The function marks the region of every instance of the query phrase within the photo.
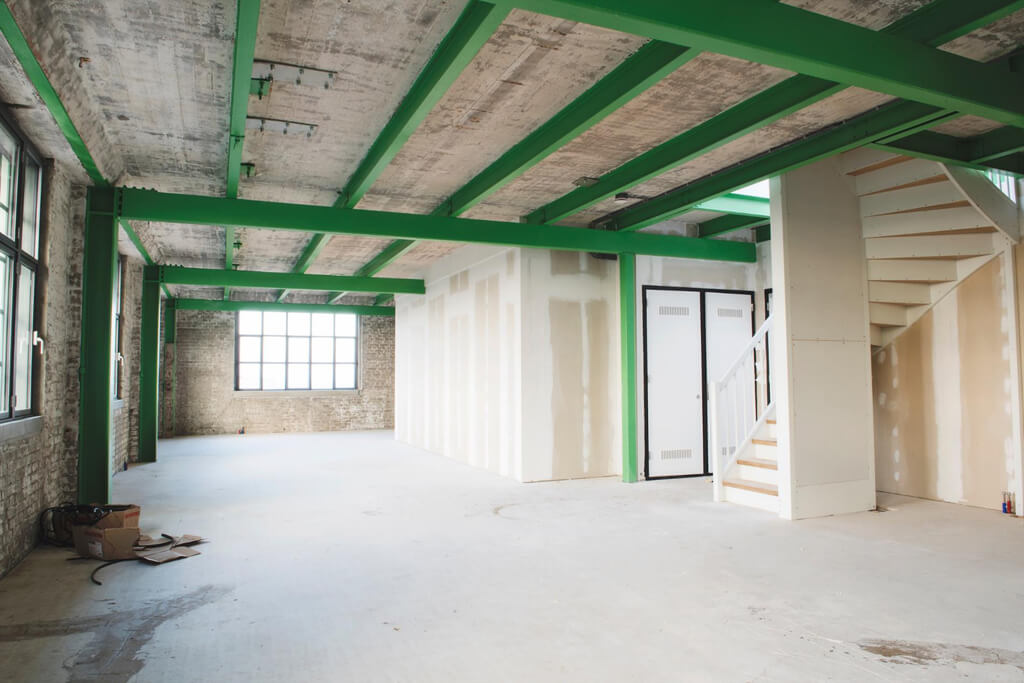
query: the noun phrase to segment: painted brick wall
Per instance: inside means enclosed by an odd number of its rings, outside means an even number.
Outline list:
[[[45,349],[37,376],[35,402],[40,408],[42,426],[39,432],[0,443],[0,576],[4,575],[32,549],[38,538],[37,519],[43,509],[74,498],[77,485],[78,383],[79,328],[81,299],[81,261],[83,238],[84,189],[72,186],[68,176],[58,167],[49,169],[48,195],[45,201],[45,240],[40,250],[44,268],[38,288],[44,297],[41,314],[37,314],[36,327],[45,341]]]
[[[234,391],[235,314],[227,312],[180,311],[177,315],[177,339],[164,350],[165,369],[173,368],[174,385],[168,382],[170,372],[164,372],[165,381],[161,389],[164,416],[173,415],[175,435],[236,433],[242,426],[249,432],[296,432],[375,429],[392,429],[394,418],[394,318],[364,317],[360,318],[359,389],[355,391],[323,392],[238,392]]]

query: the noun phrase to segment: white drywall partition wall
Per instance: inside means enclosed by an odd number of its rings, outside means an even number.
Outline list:
[[[782,516],[795,519],[868,510],[875,507],[874,446],[866,265],[857,198],[851,178],[841,173],[837,159],[832,158],[773,179],[771,197],[773,294],[775,315],[773,393],[778,409],[780,499]]]
[[[426,277],[426,296],[399,295],[396,299],[396,439],[498,474],[522,480],[521,427],[522,423],[521,381],[521,291],[519,250],[476,246],[463,248],[431,266]]]
[[[621,474],[620,343],[618,305],[618,262],[597,258],[585,253],[522,249],[523,321],[522,367],[523,445],[523,480],[538,481],[605,476]]]

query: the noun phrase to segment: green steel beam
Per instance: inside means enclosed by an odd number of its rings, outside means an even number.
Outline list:
[[[743,59],[947,109],[980,116],[1011,125],[1024,125],[1024,93],[1019,77],[1004,68],[983,64],[963,57],[778,2],[759,0],[689,0],[684,3],[670,0],[500,0],[520,8]]]
[[[361,277],[233,270],[206,269],[175,266],[160,266],[155,273],[159,283],[200,286],[263,288],[285,288],[320,291],[331,291],[343,287],[349,291],[425,294],[425,286],[423,280],[391,278],[365,278]]]
[[[355,234],[396,239],[430,240],[605,253],[630,253],[685,258],[753,262],[756,256],[750,244],[706,240],[668,235],[618,232],[556,226],[543,226],[438,216],[430,216],[247,200],[164,193],[148,190],[121,188],[120,216],[127,219],[202,225],[229,225],[330,234]]]
[[[620,230],[636,230],[663,221],[690,210],[702,202],[725,193],[828,157],[907,130],[916,130],[921,124],[936,125],[956,115],[927,105],[911,102],[894,102],[841,124],[794,142],[728,169],[677,188],[651,200],[635,205],[601,220],[601,225]]]
[[[509,9],[500,10],[492,3],[473,0],[468,3],[453,27],[442,41],[347,183],[335,204],[337,208],[350,208],[355,206],[408,139],[502,22]]]
[[[752,217],[768,218],[769,214],[769,199],[732,194],[726,194],[719,197],[713,198],[696,205],[695,209]]]
[[[252,75],[260,7],[260,0],[237,0],[236,29],[234,45],[229,125],[229,141],[226,183],[226,197],[235,199],[238,195],[247,118],[248,104],[252,89]],[[231,270],[234,265],[235,230],[233,226],[225,226],[225,268]],[[224,291],[225,300],[229,297],[229,288]]]
[[[754,217],[739,215],[728,215],[713,219],[699,225],[699,237],[704,238],[725,234],[741,230],[753,228],[766,224],[764,217]]]
[[[465,212],[628,102],[698,55],[696,50],[651,40],[550,119],[510,149],[438,206],[431,215],[456,216]],[[372,276],[414,245],[414,241],[400,240],[389,245],[358,272]],[[329,298],[334,302],[346,293],[340,292]]]
[[[237,0],[236,31],[235,35],[231,87],[229,129],[229,141],[226,194],[230,198],[237,198],[241,169],[243,147],[246,131],[246,123],[251,86],[254,56],[260,8],[260,0]]]
[[[993,147],[976,147],[971,139],[960,138],[928,131],[923,131],[902,139],[873,143],[871,147],[899,154],[982,170],[999,170],[1018,175],[1024,175],[1024,155],[1012,151],[1004,155],[988,158],[983,161],[977,161],[981,149],[993,150]]]
[[[305,247],[296,264],[290,272],[300,274],[305,273],[326,246],[328,241],[328,235],[320,234],[312,237]],[[276,301],[281,302],[290,291],[286,289],[280,291],[276,297]]]
[[[395,316],[395,309],[391,307],[371,306],[288,303],[186,299],[176,299],[178,309],[185,310],[228,311],[256,310],[265,311],[281,311],[325,313],[353,313],[364,316]]]
[[[975,137],[971,141],[969,154],[972,162],[982,164],[1012,154],[1024,151],[1024,130],[1007,126]]]
[[[150,265],[145,267],[142,287],[141,324],[138,424],[139,453],[138,457],[140,462],[155,462],[157,458],[159,395],[160,302],[160,284],[155,278],[158,267]]]
[[[799,74],[744,101],[605,174],[593,185],[576,189],[527,215],[526,222],[537,224],[556,222],[693,159],[821,100],[845,88],[836,83]],[[885,28],[881,32],[900,38],[917,41],[935,47],[998,19],[1024,6],[1024,0],[978,0],[968,3],[958,0],[936,0]]]
[[[458,190],[437,209],[445,215],[455,216],[463,213],[618,109],[698,55],[698,51],[657,41],[650,41],[529,135],[509,149],[506,153]]]
[[[638,478],[638,448],[637,391],[636,322],[636,288],[635,255],[630,253],[619,254],[620,349],[621,355],[622,462],[622,481],[629,483],[636,482]]]
[[[165,303],[165,333],[164,342],[169,344],[176,342],[176,299],[168,298]]]
[[[78,498],[80,503],[110,503],[113,445],[112,404],[114,392],[114,352],[113,327],[118,255],[118,221],[115,190],[107,188],[90,188],[87,195],[83,271],[81,336],[78,462]]]
[[[405,143],[472,60],[508,14],[508,9],[498,10],[493,3],[471,0],[440,44],[349,180],[334,204],[335,208],[354,208]],[[312,239],[306,250],[321,248],[327,236]],[[375,275],[383,266],[374,272],[362,267],[356,274]],[[305,271],[300,262],[292,271],[299,273]],[[411,241],[395,254],[392,260],[411,245]],[[330,296],[332,300],[342,297],[343,291]],[[288,292],[284,291],[279,294],[279,302]]]
[[[755,238],[757,243],[761,243],[765,242],[770,241],[771,237],[770,229],[770,225],[765,225],[757,228],[755,234]]]
[[[27,41],[14,19],[7,2],[3,0],[0,4],[0,29],[33,86],[48,109],[88,175],[97,187],[107,187],[110,183],[104,178],[81,136]]]

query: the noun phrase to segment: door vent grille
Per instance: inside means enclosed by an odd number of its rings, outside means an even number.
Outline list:
[[[718,308],[717,312],[719,317],[726,318],[742,318],[744,313],[743,309],[722,308]]]
[[[662,460],[684,460],[692,458],[693,453],[692,449],[676,449],[672,450],[662,450],[660,453]]]
[[[690,316],[690,308],[685,306],[659,306],[659,314],[661,315]]]

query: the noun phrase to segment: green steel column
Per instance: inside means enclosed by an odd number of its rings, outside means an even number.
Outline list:
[[[621,343],[622,407],[622,481],[629,483],[637,481],[638,445],[636,357],[636,329],[635,254],[619,254],[619,265]]]
[[[157,456],[159,394],[160,296],[159,268],[155,266],[145,266],[142,288],[140,360],[141,364],[139,383],[139,462],[155,462]]]
[[[112,405],[114,374],[113,316],[116,287],[118,228],[117,208],[120,190],[90,188],[87,198],[83,272],[81,353],[80,364],[80,405],[78,499],[82,503],[110,503],[113,446]]]

